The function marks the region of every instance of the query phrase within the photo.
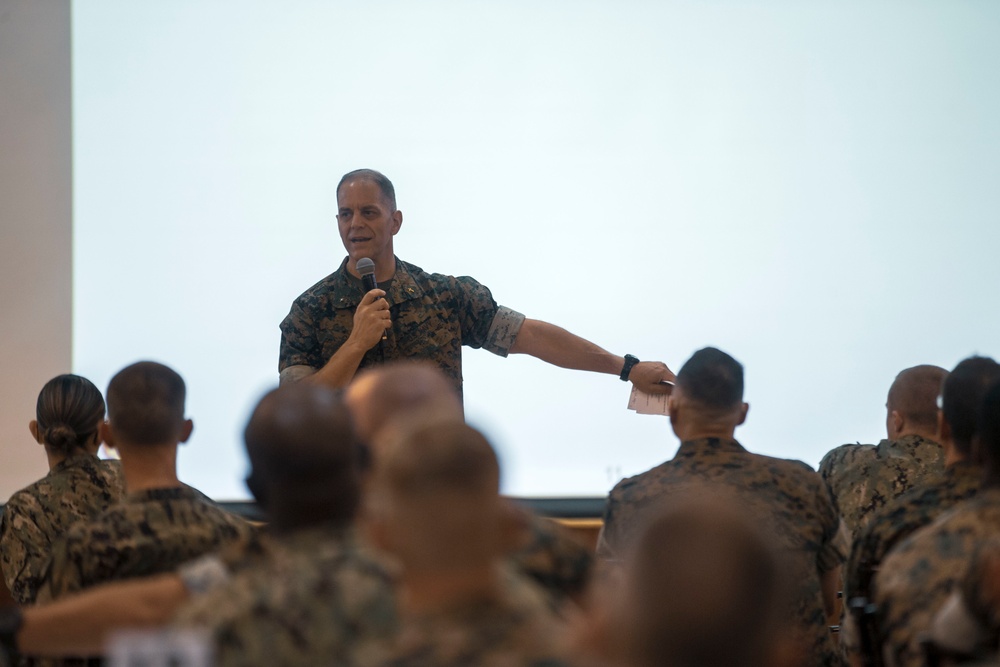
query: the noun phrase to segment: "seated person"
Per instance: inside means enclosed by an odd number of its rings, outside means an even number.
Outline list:
[[[499,465],[492,447],[481,434],[460,421],[438,421],[412,427],[387,443],[374,477],[368,523],[374,543],[396,558],[399,565],[398,592],[401,632],[386,661],[393,666],[506,665],[531,664],[558,659],[563,651],[561,644],[562,626],[540,588],[507,566],[504,557],[513,534],[505,502],[499,494]]]
[[[819,472],[829,487],[838,510],[853,538],[865,528],[873,515],[893,499],[917,485],[940,478],[944,468],[944,451],[937,439],[937,398],[948,371],[936,366],[924,365],[906,369],[899,373],[889,389],[886,406],[887,437],[877,445],[846,444],[832,450],[820,461]]]
[[[168,367],[154,362],[140,362],[122,369],[110,382],[107,394],[109,421],[102,426],[103,440],[120,452],[127,493],[126,499],[89,520],[72,525],[54,547],[37,600],[48,601],[105,581],[138,577],[172,570],[184,562],[250,536],[253,528],[243,519],[219,508],[201,493],[179,482],[176,473],[177,446],[189,438],[194,424],[184,417],[185,386],[181,377]]]
[[[122,499],[124,488],[119,462],[101,460],[96,455],[101,442],[100,430],[105,414],[105,402],[99,390],[88,380],[79,376],[67,374],[55,377],[45,384],[38,396],[35,419],[28,424],[34,441],[44,446],[50,472],[42,479],[15,493],[5,505],[0,523],[0,559],[5,581],[15,601],[23,606],[33,603],[54,542],[76,523],[90,518]]]

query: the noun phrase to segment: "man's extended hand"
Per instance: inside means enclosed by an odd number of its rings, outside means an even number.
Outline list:
[[[674,385],[659,384],[662,380],[674,382],[676,378],[675,374],[662,362],[643,361],[634,365],[629,374],[629,381],[639,390],[649,394],[671,394]]]
[[[380,289],[374,289],[365,294],[355,312],[353,320],[353,327],[349,339],[352,339],[365,350],[372,349],[381,339],[385,330],[391,326],[391,319],[388,302],[383,298],[386,293]]]

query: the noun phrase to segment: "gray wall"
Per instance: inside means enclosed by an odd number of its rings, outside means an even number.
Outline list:
[[[26,425],[33,416],[37,392],[48,378],[71,370],[72,271],[71,32],[69,0],[0,0],[0,373],[0,444],[3,454],[0,463],[0,503],[14,491],[46,473],[44,452],[30,437]]]

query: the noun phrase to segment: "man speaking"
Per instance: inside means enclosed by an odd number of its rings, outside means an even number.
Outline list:
[[[363,168],[344,175],[337,187],[339,233],[348,255],[337,270],[297,297],[282,324],[279,370],[282,383],[303,379],[339,388],[348,384],[359,369],[396,359],[425,359],[437,364],[462,390],[461,345],[486,349],[503,357],[510,353],[524,353],[561,367],[616,375],[648,393],[666,393],[674,375],[662,362],[642,362],[630,355],[619,357],[555,325],[527,318],[512,309],[497,305],[488,289],[472,278],[427,273],[418,267],[395,258],[392,242],[404,219],[397,207],[393,185],[382,173]]]

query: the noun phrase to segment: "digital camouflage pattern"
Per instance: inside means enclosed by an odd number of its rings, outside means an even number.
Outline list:
[[[231,578],[185,604],[175,618],[175,625],[202,629],[208,633],[215,652],[215,664],[221,667],[240,665],[358,665],[366,653],[385,646],[398,628],[391,582],[384,568],[359,544],[352,533],[339,527],[321,526],[279,535],[263,535],[249,542],[240,561],[231,564]]]
[[[946,468],[942,479],[911,489],[886,505],[881,511],[877,512],[855,539],[845,568],[844,601],[858,598],[871,599],[871,581],[887,553],[897,544],[917,530],[929,524],[963,500],[973,497],[981,486],[983,471],[978,465],[962,460]],[[859,654],[863,649],[856,619],[851,618],[842,623],[840,639],[846,654],[850,656]],[[869,636],[875,637],[879,632],[870,618],[871,627],[867,628]]]
[[[386,659],[373,663],[389,667],[507,667],[556,664],[565,654],[564,622],[556,616],[544,594],[532,582],[520,575],[507,572],[498,597],[461,604],[446,611],[403,616],[400,634]]]
[[[944,470],[944,451],[940,444],[917,435],[908,435],[894,441],[883,440],[877,445],[847,444],[831,450],[821,461],[819,471],[832,493],[838,511],[844,520],[852,537],[856,537],[875,514],[890,501],[917,485],[924,485],[940,478]]]
[[[682,442],[673,459],[649,471],[621,481],[612,490],[608,500],[597,555],[604,560],[620,561],[649,513],[671,500],[681,501],[703,494],[728,497],[757,522],[781,552],[790,571],[788,580],[794,582],[795,612],[789,623],[810,652],[810,665],[841,665],[838,647],[828,628],[821,585],[821,574],[834,569],[842,563],[849,546],[848,537],[822,479],[807,464],[749,453],[735,440],[709,438]]]
[[[44,478],[15,493],[5,505],[0,523],[0,559],[6,583],[15,601],[22,605],[32,604],[35,600],[54,542],[66,532],[71,525],[88,519],[121,500],[125,492],[120,463],[116,461],[105,461],[87,452],[80,452],[57,464]]]
[[[920,642],[935,615],[949,596],[964,580],[980,545],[1000,533],[1000,488],[982,489],[974,498],[960,503],[933,523],[917,531],[889,552],[873,582],[873,599],[878,608],[877,619],[883,638],[883,657],[888,667],[906,667],[924,664]]]
[[[567,530],[554,521],[529,513],[529,539],[526,545],[512,555],[511,560],[513,566],[532,579],[550,595],[554,603],[558,605],[583,593],[593,565],[593,556],[590,550],[575,540]]]
[[[55,599],[102,582],[150,575],[173,570],[183,563],[237,541],[250,539],[254,528],[243,519],[220,508],[195,489],[182,488],[152,489],[128,494],[122,502],[108,509],[88,522],[82,522],[70,527],[64,538],[56,542],[38,598],[43,601]]]
[[[488,289],[470,277],[455,277],[429,273],[396,258],[396,274],[390,283],[384,286],[393,324],[386,332],[387,339],[366,352],[359,369],[398,359],[419,359],[432,361],[462,390],[461,346],[484,348],[501,356],[507,355],[524,319],[523,315],[497,305]],[[338,270],[307,290],[293,302],[290,312],[281,324],[282,335],[279,358],[279,372],[295,365],[321,369],[346,340],[353,328],[353,315],[365,292],[361,280],[347,273],[345,259]]]

